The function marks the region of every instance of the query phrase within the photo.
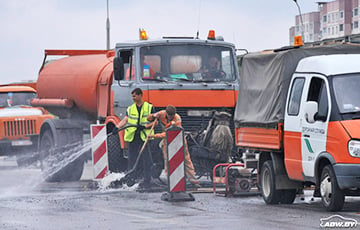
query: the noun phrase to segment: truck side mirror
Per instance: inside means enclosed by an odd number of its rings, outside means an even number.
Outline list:
[[[305,103],[305,107],[304,108],[305,112],[305,116],[306,120],[310,123],[314,123],[316,121],[315,117],[318,112],[318,103],[314,101],[309,101]]]
[[[113,61],[113,65],[114,75],[115,80],[120,81],[118,80],[123,80],[124,78],[124,63],[122,58],[120,57],[115,57]]]

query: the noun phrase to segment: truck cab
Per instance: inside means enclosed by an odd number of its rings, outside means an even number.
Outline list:
[[[41,108],[35,108],[30,105],[30,101],[34,98],[36,98],[36,90],[33,88],[28,86],[14,85],[0,86],[0,122],[1,126],[0,135],[0,155],[16,155],[18,165],[22,165],[26,163],[28,157],[30,157],[36,153],[37,144],[37,140],[41,125],[44,120],[54,118],[47,111]]]
[[[360,127],[360,105],[359,101],[360,69],[357,63],[360,61],[360,55],[355,54],[351,55],[342,55],[315,56],[302,59],[299,63],[291,81],[284,122],[284,138],[285,166],[290,179],[313,182],[319,184],[324,201],[334,206],[343,204],[344,193],[360,189],[360,144],[359,140],[360,134],[358,127]]]
[[[190,131],[197,131],[211,118],[212,110],[218,110],[222,108],[226,108],[233,112],[237,96],[238,80],[238,73],[234,45],[218,40],[204,40],[188,38],[165,38],[157,40],[143,40],[125,43],[118,43],[115,48],[114,71],[115,80],[112,86],[114,93],[114,113],[122,118],[125,114],[127,106],[133,103],[130,96],[133,89],[139,87],[144,91],[144,99],[152,103],[157,110],[162,109],[171,104],[177,107],[177,111],[182,117],[185,130]]]

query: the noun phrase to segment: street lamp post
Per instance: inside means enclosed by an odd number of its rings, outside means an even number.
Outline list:
[[[109,0],[107,0],[107,12],[106,27],[106,49],[109,50],[110,48],[110,27],[109,12]]]

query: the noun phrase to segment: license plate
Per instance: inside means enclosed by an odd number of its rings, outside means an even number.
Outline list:
[[[11,144],[13,146],[23,146],[32,145],[32,141],[30,140],[14,140],[16,141],[12,141]]]

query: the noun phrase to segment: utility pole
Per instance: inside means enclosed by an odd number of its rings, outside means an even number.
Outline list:
[[[106,27],[106,49],[109,50],[110,50],[110,27],[109,12],[109,0],[107,0],[107,12]]]

